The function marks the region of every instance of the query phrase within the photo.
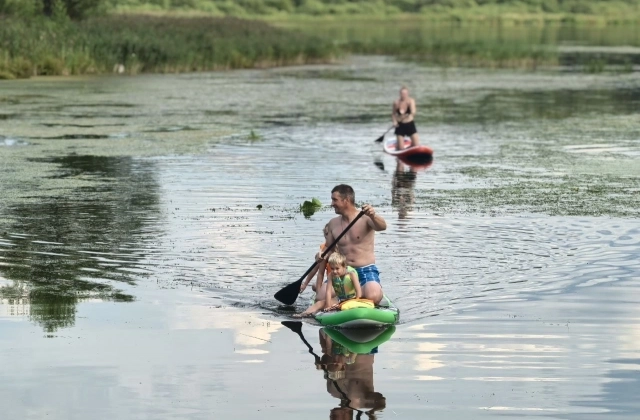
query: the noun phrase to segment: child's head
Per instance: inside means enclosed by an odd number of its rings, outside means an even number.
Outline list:
[[[332,272],[339,276],[343,276],[346,272],[346,257],[342,254],[338,252],[333,252],[330,256],[328,260],[328,264],[330,267]]]
[[[329,233],[329,223],[328,223],[324,226],[323,231],[323,232],[325,239],[328,237]]]

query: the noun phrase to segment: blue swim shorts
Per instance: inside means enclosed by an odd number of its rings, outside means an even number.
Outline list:
[[[357,272],[359,279],[360,285],[363,286],[368,282],[373,281],[380,283],[379,272],[375,264],[371,264],[366,266],[357,268],[358,267],[354,267]]]

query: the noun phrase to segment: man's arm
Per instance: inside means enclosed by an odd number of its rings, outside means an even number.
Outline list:
[[[335,239],[330,225],[327,234],[325,238],[325,243],[328,249],[329,246],[334,243]],[[334,252],[335,248],[335,247],[330,250],[329,250],[325,256],[325,261],[329,255]]]
[[[333,243],[335,239],[332,232],[330,227],[328,230],[327,234],[325,237],[325,244],[326,248],[324,250],[320,251],[316,254],[316,259],[320,259],[324,252]],[[325,261],[327,260],[329,255],[330,255],[334,252],[335,248],[335,246],[333,249],[328,252],[327,253],[324,257]]]
[[[378,231],[382,231],[386,230],[387,226],[386,222],[383,217],[378,215],[370,204],[366,204],[362,206],[362,210],[369,218],[368,224],[373,230]]]

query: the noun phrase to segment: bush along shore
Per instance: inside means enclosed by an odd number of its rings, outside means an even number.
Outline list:
[[[413,61],[445,67],[517,68],[533,70],[541,66],[558,66],[558,52],[554,45],[537,45],[515,40],[501,41],[488,39],[462,40],[423,38],[417,37],[412,39],[408,38],[400,40],[382,39],[365,42],[357,41],[350,42],[345,46],[349,51],[361,54],[391,54],[405,60]]]
[[[139,16],[107,16],[74,21],[64,18],[17,18],[0,18],[0,79],[25,78],[37,75],[64,75],[97,74],[115,72],[132,74],[141,73],[184,72],[247,68],[259,68],[288,65],[332,62],[338,54],[338,49],[328,40],[286,29],[276,28],[264,22],[229,18],[202,17],[192,18]]]

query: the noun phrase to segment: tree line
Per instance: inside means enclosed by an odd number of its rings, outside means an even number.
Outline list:
[[[413,13],[444,12],[457,9],[488,8],[494,7],[507,10],[534,13],[568,13],[583,14],[598,13],[604,10],[629,10],[629,8],[640,10],[640,0],[0,0],[0,14],[9,15],[67,17],[76,20],[89,16],[117,10],[122,11],[148,11],[191,10],[226,16],[289,14],[314,15],[338,15],[353,14],[376,15],[395,13]]]
[[[42,16],[57,17],[62,18],[64,17],[76,20],[82,19],[92,15],[105,13],[117,5],[117,2],[109,0],[0,0],[0,15],[20,16],[23,17]]]

